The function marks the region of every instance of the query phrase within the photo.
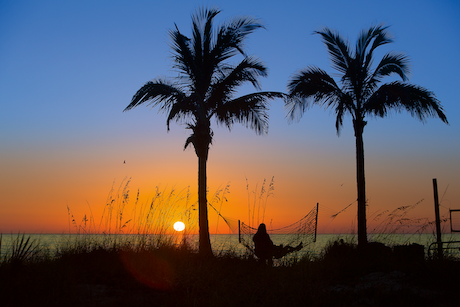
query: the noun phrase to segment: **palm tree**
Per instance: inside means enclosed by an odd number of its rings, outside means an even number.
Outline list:
[[[242,84],[250,82],[256,89],[260,89],[258,78],[267,75],[267,70],[263,63],[256,58],[245,54],[243,50],[243,43],[246,36],[263,27],[257,20],[247,17],[236,18],[214,29],[213,20],[221,11],[217,9],[200,9],[192,17],[192,38],[187,37],[181,33],[177,27],[169,33],[172,41],[173,67],[178,70],[179,76],[171,81],[159,79],[148,82],[137,91],[131,102],[123,111],[126,111],[145,103],[154,107],[159,106],[160,110],[168,113],[166,124],[169,132],[170,121],[184,123],[191,132],[185,143],[184,150],[192,143],[198,158],[199,241],[199,253],[203,255],[212,255],[209,233],[206,192],[207,188],[206,168],[209,149],[214,135],[210,123],[213,118],[219,124],[223,124],[230,130],[236,121],[254,130],[258,134],[266,133],[268,129],[268,99],[283,98],[283,93],[273,92],[258,92],[234,98],[235,91]],[[239,54],[243,56],[242,60],[236,65],[230,65],[227,60]]]
[[[422,87],[407,83],[407,77],[409,72],[408,63],[408,57],[403,54],[391,52],[385,54],[376,67],[372,69],[373,56],[374,50],[378,47],[392,42],[385,26],[378,25],[361,32],[356,43],[354,53],[350,48],[348,41],[344,40],[337,32],[327,28],[313,33],[320,35],[328,51],[334,67],[340,74],[341,87],[339,87],[333,78],[322,69],[311,66],[294,75],[288,83],[289,94],[291,99],[285,101],[288,119],[292,120],[302,115],[308,106],[313,104],[333,109],[336,115],[336,129],[339,136],[345,114],[350,114],[352,118],[356,145],[357,189],[358,211],[357,215],[358,225],[358,245],[363,247],[367,242],[366,217],[366,202],[364,160],[363,131],[367,123],[365,119],[366,115],[384,117],[392,110],[400,111],[404,109],[424,123],[427,117],[439,117],[443,122],[448,123],[447,119],[443,112],[442,106],[433,93]],[[395,81],[379,85],[383,78],[392,75],[398,75],[403,81]]]

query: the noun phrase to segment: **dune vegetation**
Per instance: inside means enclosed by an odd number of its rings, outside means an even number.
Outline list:
[[[138,235],[135,240],[122,240],[120,236],[106,235],[106,240],[92,240],[90,235],[81,235],[68,242],[63,242],[53,253],[25,235],[18,235],[11,252],[3,253],[0,264],[0,291],[2,306],[211,306],[430,306],[456,306],[456,279],[460,271],[460,262],[448,257],[442,261],[412,252],[402,253],[396,249],[377,243],[369,243],[365,250],[352,243],[341,241],[330,242],[318,257],[306,256],[280,262],[276,267],[269,267],[260,263],[250,254],[243,255],[228,251],[215,252],[214,258],[201,256],[196,249],[185,241],[180,244],[173,244],[167,240],[149,240],[149,235]]]

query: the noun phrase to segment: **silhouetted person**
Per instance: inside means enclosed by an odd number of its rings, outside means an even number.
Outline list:
[[[299,251],[303,246],[302,242],[296,247],[287,246],[279,245],[281,246],[274,245],[267,232],[265,223],[261,223],[259,226],[257,231],[253,238],[253,241],[255,245],[255,254],[261,262],[265,263],[272,267],[273,263],[273,258],[279,259],[289,253],[295,251]]]
[[[273,263],[273,257],[275,246],[269,236],[266,229],[266,225],[263,223],[260,224],[256,233],[253,238],[253,241],[255,245],[255,254],[263,263],[267,263],[271,266]]]

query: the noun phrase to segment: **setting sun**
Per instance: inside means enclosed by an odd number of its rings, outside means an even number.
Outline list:
[[[173,226],[174,230],[178,231],[179,232],[184,230],[185,228],[185,224],[183,222],[179,221],[178,221],[176,222],[175,222]]]

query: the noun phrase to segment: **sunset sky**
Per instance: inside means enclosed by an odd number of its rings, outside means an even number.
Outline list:
[[[387,118],[369,118],[364,134],[368,212],[369,221],[385,210],[418,204],[407,217],[434,219],[432,178],[437,178],[441,204],[441,215],[447,217],[449,208],[460,209],[460,100],[458,93],[460,64],[460,2],[455,0],[379,1],[205,1],[0,1],[0,232],[64,233],[69,231],[68,207],[79,225],[85,214],[100,220],[111,188],[116,190],[130,177],[130,207],[134,204],[138,189],[141,203],[146,204],[155,194],[155,189],[181,191],[190,187],[191,198],[196,202],[198,160],[192,147],[182,150],[189,131],[175,123],[167,133],[165,115],[144,106],[122,113],[135,92],[146,82],[157,77],[173,77],[168,31],[176,24],[185,35],[190,35],[191,16],[199,6],[217,6],[223,11],[215,20],[219,23],[239,14],[257,17],[266,27],[249,36],[246,45],[247,54],[258,56],[269,69],[269,77],[260,79],[263,91],[285,91],[288,80],[297,71],[313,64],[336,76],[320,36],[311,34],[325,26],[337,30],[353,44],[361,30],[380,23],[389,26],[395,42],[377,49],[376,61],[387,51],[403,52],[411,58],[411,82],[433,91],[442,104],[450,126],[435,118],[423,123],[405,113],[393,113]],[[235,125],[231,132],[213,122],[214,140],[208,159],[208,176],[209,200],[218,189],[230,185],[227,200],[220,205],[222,215],[248,222],[248,196],[253,199],[251,192],[274,177],[274,194],[266,200],[265,222],[276,228],[297,221],[319,203],[319,231],[323,233],[342,233],[354,231],[356,224],[356,202],[333,220],[332,216],[356,200],[355,142],[350,117],[346,117],[340,137],[336,134],[334,113],[315,107],[308,110],[299,122],[287,123],[282,100],[271,101],[269,134],[261,137],[240,125]],[[211,210],[209,215],[211,232],[215,234],[217,215]],[[253,89],[244,86],[239,95]],[[221,226],[217,232],[226,232]]]

